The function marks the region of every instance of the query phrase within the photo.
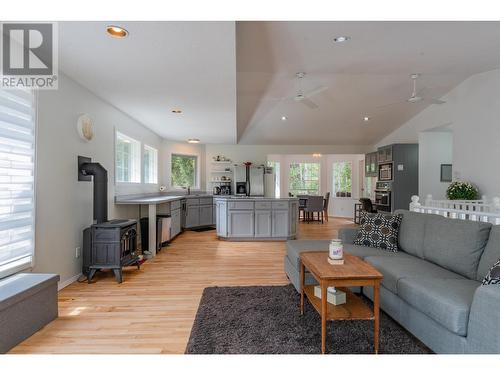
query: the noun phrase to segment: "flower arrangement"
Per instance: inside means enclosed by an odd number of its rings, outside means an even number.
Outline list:
[[[479,195],[479,191],[474,185],[469,182],[459,181],[455,181],[450,184],[447,189],[446,194],[449,200],[474,200],[478,199]]]

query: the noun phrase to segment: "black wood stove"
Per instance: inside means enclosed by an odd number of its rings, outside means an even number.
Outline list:
[[[93,199],[95,223],[83,231],[83,261],[82,272],[90,283],[96,272],[101,269],[112,269],[118,282],[122,283],[122,267],[135,265],[140,269],[140,260],[136,253],[137,249],[137,221],[131,219],[107,221],[107,171],[98,163],[94,163],[88,158],[78,156],[78,181],[90,181],[93,175],[94,190]]]
[[[112,269],[118,282],[122,283],[122,268],[128,266],[136,265],[139,270],[140,262],[136,253],[137,249],[137,220],[112,220],[99,224],[93,224],[91,227],[84,230],[83,273],[87,275],[87,279],[89,284],[96,272],[101,269]]]

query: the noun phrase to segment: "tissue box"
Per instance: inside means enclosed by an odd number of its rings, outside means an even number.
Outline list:
[[[346,302],[346,293],[337,289],[330,287],[327,290],[327,302],[334,305],[338,305],[345,304]],[[314,287],[314,293],[315,297],[321,299],[321,289],[319,285],[318,285]]]

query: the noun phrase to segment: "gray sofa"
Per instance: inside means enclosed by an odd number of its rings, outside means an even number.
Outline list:
[[[378,249],[354,245],[357,229],[341,229],[338,236],[343,239],[345,251],[362,258],[384,274],[380,294],[381,308],[436,353],[500,353],[500,285],[481,286],[482,280],[496,260],[500,259],[500,225],[445,218],[441,216],[400,210],[395,212],[403,216],[399,234],[399,252],[393,253]],[[295,289],[300,290],[299,257],[302,251],[327,249],[330,240],[296,240],[287,242],[287,252],[285,258],[285,270]],[[372,288],[364,287],[361,292],[371,299],[373,294]],[[306,284],[317,284],[311,275],[306,272]]]

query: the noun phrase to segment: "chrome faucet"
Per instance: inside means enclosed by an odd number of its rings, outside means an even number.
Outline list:
[[[187,189],[187,195],[190,195],[191,193],[190,186],[186,186],[188,187],[184,187],[184,189]]]

